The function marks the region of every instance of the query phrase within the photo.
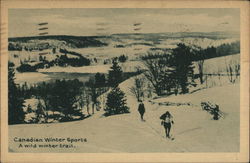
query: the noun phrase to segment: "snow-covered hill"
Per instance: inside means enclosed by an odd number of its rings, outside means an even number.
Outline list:
[[[128,90],[132,85],[134,79],[130,79],[120,84],[121,89],[126,93],[128,105],[132,113],[107,117],[103,117],[103,110],[84,120],[64,123],[42,124],[9,125],[9,150],[13,152],[104,152],[239,152],[239,124],[240,120],[239,113],[240,102],[239,89],[239,84],[231,85],[224,85],[220,87],[216,87],[203,90],[190,94],[174,96],[156,99],[151,102],[145,101],[146,112],[145,115],[146,122],[142,122],[137,111],[138,104],[135,99]],[[75,148],[18,148],[19,142],[14,142],[14,138],[47,138],[45,137],[62,138],[86,138],[87,142],[82,142],[74,143]],[[172,128],[172,133],[175,138],[172,142],[164,137],[164,130],[160,123],[159,116],[167,111],[170,111],[174,118],[175,123]],[[220,110],[224,113],[225,117],[217,121],[213,120],[211,115],[201,109],[200,104],[201,101],[214,101],[220,106]],[[189,102],[193,105],[169,106],[159,105],[160,102]],[[36,144],[45,144],[43,141]],[[59,143],[50,143],[54,145]]]

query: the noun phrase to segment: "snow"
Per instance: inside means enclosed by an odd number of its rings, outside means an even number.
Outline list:
[[[144,153],[149,152],[239,152],[239,133],[240,117],[239,113],[240,103],[240,87],[238,81],[234,84],[229,83],[227,76],[212,76],[203,84],[189,90],[194,93],[175,96],[175,95],[153,99],[148,99],[144,102],[146,109],[145,118],[147,122],[142,122],[137,110],[138,104],[136,99],[131,93],[129,89],[133,84],[133,77],[120,84],[120,88],[125,92],[131,113],[106,117],[103,116],[104,110],[95,111],[95,114],[83,120],[79,121],[61,123],[39,124],[31,124],[9,125],[9,147],[10,151],[19,152],[86,152],[90,153],[107,152],[131,152],[129,153],[140,152]],[[48,69],[39,69],[39,72],[21,73],[16,72],[16,83],[21,84],[27,83],[34,84],[39,82],[51,80],[50,76],[43,73],[106,73],[110,70],[111,64],[104,65],[99,64],[90,66],[76,67],[52,67]],[[135,45],[124,48],[113,48],[117,44],[132,44],[136,42],[128,39],[125,40],[113,42],[107,47],[93,48],[70,49],[69,51],[73,51],[78,52],[91,58],[96,58],[99,60],[110,58],[124,54],[129,56],[129,60],[133,59],[149,50],[152,46],[141,45]],[[13,141],[15,137],[22,138],[45,138],[49,137],[58,138],[86,138],[88,142],[80,142],[74,143],[75,148],[18,148],[19,143]],[[239,62],[240,54],[204,60],[204,74],[226,74],[226,63],[235,62]],[[172,126],[171,133],[176,140],[171,141],[166,139],[163,126],[161,126],[159,117],[168,110],[173,115],[175,124]],[[31,60],[35,62],[39,60],[39,52],[11,51],[9,60],[13,61],[16,66],[20,65],[20,60]],[[221,110],[225,116],[219,120],[215,121],[209,113],[202,110],[200,104],[204,101],[209,101],[218,104]],[[188,38],[184,41],[191,44],[197,44],[204,48],[208,46],[218,46],[224,43],[228,43],[236,41],[232,39],[218,40],[204,39],[196,40],[193,38]],[[136,70],[136,67],[143,67],[142,63],[138,61],[131,61],[120,64],[124,72],[132,72]],[[176,39],[161,40],[160,44],[153,46],[161,48],[173,47],[182,40]],[[30,104],[32,108],[36,108],[38,101],[35,99],[26,99],[25,106]],[[51,53],[45,56],[48,60],[52,60],[61,53],[52,54],[49,50],[43,52]],[[173,104],[188,103],[191,105],[167,106],[163,104],[168,102]],[[106,93],[100,98],[102,109],[105,105],[105,99]],[[26,114],[26,120],[35,117],[34,113]],[[195,72],[198,72],[196,62]],[[195,83],[200,83],[197,79]],[[86,115],[86,107],[84,112]],[[37,144],[45,144],[44,142]],[[14,56],[16,53],[18,57]]]
[[[41,82],[45,81],[43,82],[50,80],[49,76],[45,74],[34,72],[20,73],[16,72],[15,77],[16,78],[15,81],[17,84],[21,84],[21,85],[25,83],[25,82],[32,85],[33,84],[40,82]]]
[[[42,56],[47,58],[46,59],[46,60],[51,61],[55,59],[56,59],[56,55],[61,55],[61,53],[52,54],[51,50],[49,49],[45,50],[39,51],[24,51],[26,50],[20,51],[9,51],[9,61],[13,62],[15,65],[15,67],[17,67],[21,65],[21,60],[22,62],[26,61],[26,63],[31,64],[35,62],[39,62],[39,54],[44,53],[48,53]]]
[[[38,73],[39,72],[59,72],[76,73],[98,73],[96,72],[103,73],[108,73],[112,64],[107,64],[105,65],[96,65],[90,66],[74,67],[68,66],[70,67],[61,67],[57,66],[47,69],[39,69]],[[136,70],[136,67],[141,67],[143,66],[141,62],[139,61],[129,61],[131,62],[119,63],[119,64],[122,68],[123,72],[132,72]]]
[[[230,84],[212,88],[204,89],[190,94],[166,97],[164,97],[153,100],[154,104],[148,101],[145,101],[146,112],[145,115],[146,122],[142,122],[137,111],[138,104],[135,98],[130,93],[128,88],[132,86],[133,82],[133,77],[120,84],[121,89],[125,92],[131,113],[127,114],[103,117],[103,110],[97,112],[92,116],[84,120],[64,123],[40,124],[9,125],[9,147],[11,151],[18,152],[87,152],[91,153],[102,152],[128,152],[132,153],[137,152],[224,152],[239,152],[239,106],[240,108],[239,84]],[[88,142],[83,142],[73,143],[77,148],[18,148],[19,143],[13,141],[14,137],[25,138],[29,138],[33,137],[38,138],[55,137],[62,138],[86,138]],[[172,128],[172,134],[176,139],[172,141],[164,139],[164,130],[160,123],[159,116],[167,111],[170,111],[174,118],[175,123]],[[200,101],[215,101],[220,106],[220,110],[227,116],[217,121],[213,120],[210,114],[205,111],[201,110]],[[159,102],[190,102],[193,106],[170,106],[158,105]]]
[[[110,68],[110,65],[94,65],[96,66],[91,66],[75,67],[70,67],[72,66],[67,67],[63,67],[55,66],[48,69],[39,69],[38,73],[39,72],[60,72],[77,73],[98,73],[96,72],[103,73],[107,73]]]
[[[240,54],[232,54],[234,55],[230,55],[221,57],[213,58],[205,60],[204,61],[204,65],[203,63],[204,69],[204,73],[207,74],[219,74],[217,73],[223,74],[227,74],[226,71],[227,65],[228,67],[231,62],[240,64]],[[194,73],[198,73],[198,67],[196,61],[195,64]]]
[[[24,112],[27,112],[28,104],[30,107],[33,111],[37,110],[37,106],[39,102],[39,100],[35,98],[30,98],[32,99],[26,99],[24,103],[24,107],[23,108]]]
[[[69,77],[70,75],[72,80],[73,79],[77,78],[82,81],[86,81],[90,78],[89,77],[98,72],[101,73],[108,73],[112,65],[110,64],[106,64],[108,65],[95,65],[91,66],[75,67],[60,67],[58,66],[52,67],[48,69],[39,69],[38,72],[28,72],[22,73],[16,72],[16,77],[15,81],[16,83],[21,85],[25,83],[25,81],[28,85],[32,85],[43,82],[47,82],[54,79],[62,79],[67,78],[67,79],[71,78]],[[123,72],[135,72],[139,66],[140,67],[142,68],[144,67],[142,63],[138,61],[129,61],[131,62],[119,63],[119,64],[122,68]],[[75,77],[74,74],[79,74]],[[58,74],[56,76],[55,72],[56,73]]]

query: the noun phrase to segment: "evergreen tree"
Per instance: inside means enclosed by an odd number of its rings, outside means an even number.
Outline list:
[[[107,98],[106,107],[104,110],[105,110],[105,114],[106,116],[118,114],[129,113],[129,107],[126,106],[126,100],[125,95],[123,91],[121,91],[119,87],[116,87],[111,90],[112,91],[108,94]]]
[[[173,49],[173,54],[172,52],[173,57],[171,62],[172,72],[173,77],[177,82],[177,84],[181,87],[182,93],[188,93],[188,85],[190,85],[193,81],[193,67],[191,58],[192,54],[191,52],[191,48],[189,47],[184,44],[181,43],[177,45],[177,48]],[[191,81],[188,79],[191,78]]]
[[[100,87],[104,87],[106,82],[106,79],[104,74],[100,74],[99,71],[97,74],[96,72],[95,79],[95,87],[100,88]]]
[[[55,105],[57,105],[57,108],[65,115],[66,119],[77,112],[77,108],[75,104],[77,102],[77,98],[76,97],[81,94],[80,88],[82,87],[82,83],[77,79],[73,79],[75,80],[67,80],[69,81],[63,80],[59,81],[61,80],[56,81],[54,91],[53,97],[54,96],[56,101]],[[50,101],[53,103],[53,100]]]
[[[119,85],[118,84],[122,81],[122,73],[123,73],[121,68],[118,64],[117,60],[114,59],[113,62],[113,64],[110,71],[109,70],[108,78],[108,82],[111,87],[115,87]]]
[[[118,57],[119,62],[123,62],[123,63],[127,61],[127,56],[125,56],[124,54]]]
[[[80,113],[79,112],[79,108],[77,108],[78,96],[81,95],[81,88],[83,87],[83,83],[78,80],[79,79],[75,79],[73,80],[56,80],[55,82],[49,83],[43,83],[38,86],[38,93],[41,98],[44,102],[45,108],[46,110],[50,110],[54,112],[57,111],[63,113],[65,121],[70,120],[72,115]]]
[[[43,117],[45,120],[45,122],[47,122],[47,118],[48,118],[46,113],[45,108],[41,102],[40,98],[38,101],[37,108],[35,112],[37,116],[37,121],[35,122],[41,122],[39,123],[43,122],[42,119]]]
[[[14,81],[15,77],[14,79],[15,74],[14,69],[14,64],[10,62],[8,64],[8,120],[9,124],[16,124],[23,123],[24,121],[24,117],[23,106],[24,100],[21,98],[20,93],[20,92],[17,87]]]
[[[56,48],[54,48],[56,47],[52,48],[52,53],[55,54],[56,52]]]

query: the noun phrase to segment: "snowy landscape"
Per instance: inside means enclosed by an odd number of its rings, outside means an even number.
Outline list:
[[[124,31],[117,32],[114,25],[113,33],[106,34],[102,28],[106,28],[104,23],[95,22],[93,27],[101,30],[102,34],[73,34],[65,32],[65,34],[51,32],[47,28],[55,25],[56,20],[63,19],[55,17],[55,21],[37,24],[38,28],[50,33],[38,36],[31,34],[9,38],[9,72],[8,76],[9,82],[9,151],[24,153],[30,152],[85,153],[123,153],[174,152],[239,152],[240,146],[240,41],[238,27],[234,25],[236,17],[230,14],[230,10],[224,10],[228,15],[216,18],[212,10],[200,11],[195,14],[188,14],[190,10],[184,11],[179,10],[185,15],[209,18],[210,21],[218,21],[216,26],[200,25],[200,29],[210,26],[213,31],[189,31],[192,26],[184,20],[182,25],[177,26],[178,31],[161,31],[157,32],[149,30],[146,25],[146,19],[140,23],[133,21],[132,26],[132,32]],[[51,147],[47,146],[46,138],[72,139],[73,143],[65,142],[63,147],[57,148],[58,142],[54,141],[49,143]],[[171,121],[159,118],[168,111],[170,113]],[[171,124],[170,135],[166,134],[166,123]],[[127,27],[123,21],[116,24],[122,29]],[[66,20],[68,15],[58,11]],[[145,111],[141,112],[139,108],[142,103]],[[12,17],[19,12],[13,11]],[[98,9],[93,9],[94,16]],[[38,143],[33,139],[41,139]],[[107,12],[105,9],[98,14]],[[149,10],[149,15],[154,13]],[[41,12],[46,15],[47,11]],[[118,14],[119,10],[113,12]]]

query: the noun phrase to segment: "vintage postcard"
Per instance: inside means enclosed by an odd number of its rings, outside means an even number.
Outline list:
[[[41,1],[1,1],[1,162],[8,162],[196,162],[248,162],[249,157],[249,2],[245,1],[182,1],[176,2],[166,1]]]

